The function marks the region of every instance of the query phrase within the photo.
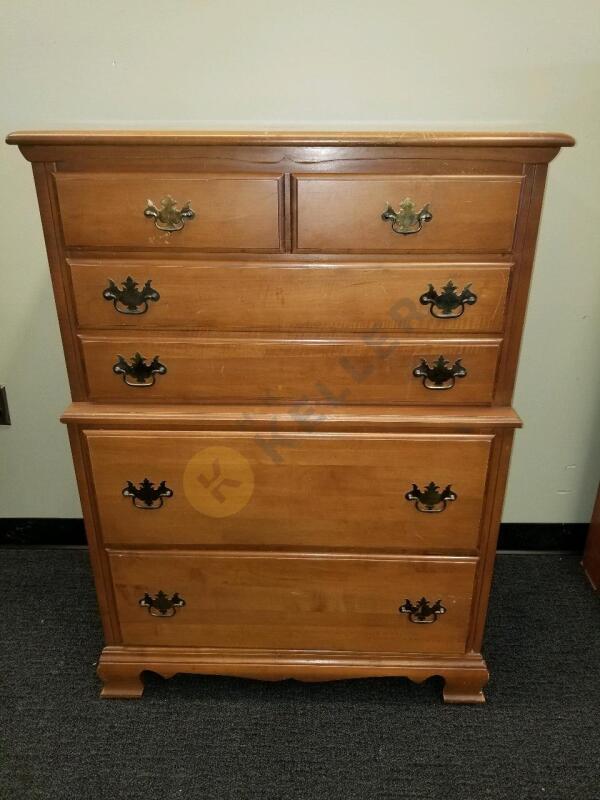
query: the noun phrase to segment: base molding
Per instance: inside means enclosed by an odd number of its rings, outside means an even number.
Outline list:
[[[98,674],[103,683],[102,698],[138,698],[143,694],[144,686],[141,675],[145,671],[151,671],[167,679],[179,673],[220,675],[270,681],[293,679],[306,682],[314,682],[373,677],[405,677],[418,684],[435,675],[444,678],[443,700],[447,703],[485,703],[483,688],[488,682],[489,674],[484,660],[478,653],[460,656],[405,656],[357,653],[238,650],[195,648],[151,648],[108,646],[102,651],[98,667]]]

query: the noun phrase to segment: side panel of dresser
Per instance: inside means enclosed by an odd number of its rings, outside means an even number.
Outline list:
[[[32,165],[53,289],[58,316],[72,399],[75,401],[83,399],[86,391],[84,370],[80,355],[76,332],[77,328],[74,302],[66,267],[66,256],[61,232],[60,219],[52,177],[56,164],[35,161]]]
[[[508,309],[503,352],[497,375],[495,402],[498,405],[510,405],[512,400],[529,292],[547,172],[547,164],[535,164],[524,167],[526,179],[521,197],[514,247],[518,267],[513,273],[508,302]]]
[[[85,395],[85,379],[83,365],[79,353],[76,331],[75,310],[70,289],[66,279],[66,260],[61,237],[56,199],[52,189],[51,174],[55,168],[54,164],[35,161],[32,165],[50,271],[72,400],[82,399]],[[80,436],[76,427],[68,426],[71,446],[86,532],[93,576],[105,640],[108,644],[118,641],[118,632],[115,625],[114,607],[111,599],[110,578],[107,560],[102,548],[92,502],[92,495],[88,479],[89,472],[85,465]]]

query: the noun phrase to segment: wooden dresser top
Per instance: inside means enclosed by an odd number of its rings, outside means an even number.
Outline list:
[[[6,139],[7,143],[21,145],[95,145],[99,144],[140,145],[243,145],[272,144],[306,146],[311,145],[333,146],[354,145],[370,146],[397,145],[416,147],[447,146],[492,147],[569,147],[575,144],[574,138],[567,134],[551,132],[522,132],[388,131],[279,131],[275,130],[251,131],[199,131],[93,130],[59,130],[55,131],[20,131],[9,134]]]

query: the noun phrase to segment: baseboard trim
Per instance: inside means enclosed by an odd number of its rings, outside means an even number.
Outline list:
[[[0,546],[15,546],[19,547],[38,546],[44,547],[67,546],[87,546],[84,524],[82,518],[0,518]]]
[[[587,533],[589,527],[588,523],[503,523],[500,527],[498,546],[498,551],[513,551],[570,552],[582,554],[584,549]]]
[[[513,551],[567,552],[582,553],[584,548],[588,525],[584,523],[503,523],[500,527],[498,549]],[[29,547],[86,546],[85,529],[81,518],[0,518],[0,546]]]

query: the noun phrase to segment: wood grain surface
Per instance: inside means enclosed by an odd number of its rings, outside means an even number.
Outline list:
[[[281,648],[285,650],[310,649],[414,653],[465,653],[476,560],[455,559],[328,556],[222,553],[187,554],[120,551],[109,554],[121,631],[125,645]],[[434,602],[440,599],[447,611],[431,624],[414,624],[398,610],[407,598],[415,602],[424,596]],[[138,604],[146,592],[154,596],[160,589],[170,596],[177,591],[187,604],[170,618],[158,619]]]
[[[111,259],[102,261],[86,260],[69,262],[78,324],[82,329],[190,329],[220,331],[327,332],[363,332],[394,331],[443,333],[462,332],[500,333],[503,329],[511,265],[499,264],[429,264],[420,266],[368,264],[316,264],[211,262],[187,263]],[[127,277],[133,277],[141,290],[148,279],[161,297],[158,301],[149,303],[146,313],[136,315],[121,313],[102,297],[111,279],[120,289]],[[419,300],[432,284],[439,295],[450,280],[454,283],[458,296],[467,285],[478,299],[457,318],[441,316],[441,310],[434,307],[437,317]]]
[[[487,435],[425,434],[311,433],[242,432],[234,434],[202,432],[132,431],[90,431],[85,436],[91,464],[94,493],[104,541],[112,545],[177,546],[221,546],[378,549],[430,552],[475,551],[478,546],[492,436]],[[157,485],[164,479],[174,495],[158,510],[141,510],[120,493],[130,480],[137,485],[146,477]],[[404,495],[417,483],[423,490],[432,480],[442,488],[450,483],[458,497],[439,513],[420,512]]]
[[[501,343],[500,339],[406,339],[366,335],[340,338],[312,338],[263,336],[171,336],[147,333],[136,336],[114,334],[110,336],[80,335],[90,399],[99,401],[174,402],[294,403],[299,401],[356,404],[406,403],[432,405],[492,402],[497,362]],[[138,351],[149,361],[156,355],[167,370],[166,374],[157,376],[153,386],[129,386],[112,369],[120,354],[129,361]],[[414,376],[413,371],[424,358],[431,365],[441,355],[452,363],[461,358],[468,375],[456,380],[453,387],[440,390],[424,388],[422,379]]]

